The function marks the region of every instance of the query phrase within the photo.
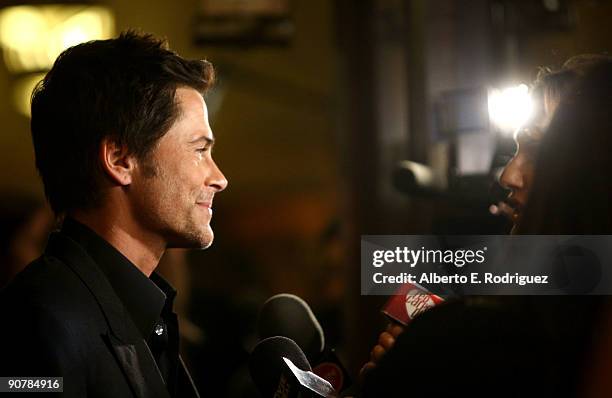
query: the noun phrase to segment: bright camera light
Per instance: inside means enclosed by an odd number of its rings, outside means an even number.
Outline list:
[[[533,113],[533,102],[529,92],[528,88],[524,83],[517,86],[506,88],[502,90],[494,89],[489,92],[488,99],[488,109],[491,122],[497,126],[501,131],[511,133],[526,123]]]

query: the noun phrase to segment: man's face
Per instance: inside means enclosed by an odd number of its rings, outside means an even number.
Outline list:
[[[140,224],[152,237],[161,237],[168,247],[206,248],[212,243],[214,235],[210,225],[214,195],[227,187],[227,180],[212,159],[213,134],[208,121],[207,107],[202,97],[196,90],[189,88],[177,88],[175,97],[179,108],[179,116],[171,128],[158,142],[146,162],[140,162],[132,183],[129,187],[132,200],[132,210]]]

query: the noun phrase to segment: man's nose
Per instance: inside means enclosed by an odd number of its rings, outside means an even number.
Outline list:
[[[520,159],[519,160],[515,155],[506,166],[503,171],[500,177],[500,185],[506,189],[517,190],[521,190],[524,186],[524,182]]]
[[[218,192],[223,191],[228,185],[228,181],[217,165],[213,160],[212,163],[212,170],[207,185],[213,188]]]

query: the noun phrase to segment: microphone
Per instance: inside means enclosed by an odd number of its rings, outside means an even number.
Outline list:
[[[269,298],[263,305],[260,311],[257,324],[259,339],[275,336],[285,336],[295,341],[305,354],[308,359],[313,362],[320,356],[324,349],[325,345],[325,340],[322,328],[311,309],[306,302],[299,297],[291,294],[279,294]]]
[[[254,349],[249,359],[249,369],[253,380],[263,397],[284,398],[338,398],[330,383],[310,371],[311,367],[302,351],[293,340],[282,336],[273,336],[259,342]]]
[[[417,284],[406,283],[399,288],[393,296],[391,296],[381,311],[392,320],[402,325],[407,326],[416,317],[423,312],[444,302],[443,298],[432,293],[423,287]]]
[[[309,360],[313,365],[313,372],[331,383],[336,391],[345,392],[353,384],[348,372],[339,359],[333,349],[326,347],[323,330],[308,304],[300,297],[290,294],[278,294],[268,299],[264,304],[259,314],[258,327],[258,332],[261,339],[272,336],[285,336],[295,341],[304,352]]]

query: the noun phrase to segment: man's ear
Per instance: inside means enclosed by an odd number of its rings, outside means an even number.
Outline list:
[[[100,162],[103,170],[112,181],[122,186],[126,186],[132,183],[132,178],[136,168],[136,160],[134,156],[129,154],[127,148],[119,145],[112,139],[108,137],[105,137],[100,144],[99,153]]]

